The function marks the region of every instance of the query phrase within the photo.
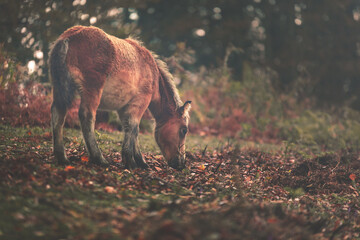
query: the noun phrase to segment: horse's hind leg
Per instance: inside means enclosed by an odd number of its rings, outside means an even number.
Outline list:
[[[79,110],[79,117],[82,131],[86,146],[88,153],[90,157],[90,162],[100,165],[104,165],[105,167],[108,163],[103,156],[97,144],[94,131],[96,114],[97,107],[98,107],[101,95],[100,91],[92,94],[83,94],[81,98],[81,102]]]
[[[53,149],[55,157],[59,164],[68,164],[70,163],[66,156],[64,147],[63,142],[63,126],[65,121],[66,113],[67,112],[66,108],[62,108],[56,107],[57,106],[53,103],[51,107],[51,123],[53,138],[53,143],[54,149]]]

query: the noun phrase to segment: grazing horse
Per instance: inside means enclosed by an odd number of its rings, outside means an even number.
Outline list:
[[[108,165],[107,161],[103,156],[97,144],[94,132],[95,119],[97,109],[108,110],[116,110],[121,120],[125,134],[122,146],[122,159],[128,169],[149,167],[144,161],[138,144],[139,125],[141,118],[148,107],[155,120],[155,139],[169,165],[177,170],[185,167],[185,138],[188,132],[189,112],[191,105],[190,101],[182,103],[172,77],[165,63],[135,40],[130,38],[122,39],[109,35],[102,30],[95,27],[76,26],[67,30],[54,42],[49,55],[49,74],[52,80],[53,92],[53,102],[51,108],[51,121],[55,159],[61,164],[69,164],[64,150],[63,139],[63,126],[67,111],[72,104],[76,94],[80,95],[81,101],[79,109],[79,116],[81,128],[89,156],[90,162],[101,165]]]

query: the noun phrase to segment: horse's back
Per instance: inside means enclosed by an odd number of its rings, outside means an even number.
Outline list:
[[[150,98],[154,89],[154,80],[158,78],[159,74],[155,60],[151,52],[144,47],[137,41],[133,39],[121,39],[111,35],[107,34],[101,29],[94,27],[75,26],[64,32],[59,38],[59,40],[69,39],[69,48],[66,61],[69,71],[82,92],[87,92],[91,93],[99,90],[103,93],[99,108],[116,110],[123,107],[135,97],[142,98]]]
[[[75,26],[70,28],[60,35],[59,40],[69,39],[69,49],[67,57],[67,64],[71,67],[78,67],[82,72],[87,70],[94,71],[108,75],[117,72],[121,72],[128,71],[136,74],[139,72],[145,74],[149,69],[153,74],[157,74],[157,66],[151,52],[144,47],[143,47],[141,43],[131,38],[125,39],[121,39],[106,33],[97,27]]]
[[[103,94],[100,106],[100,108],[107,109],[119,109],[126,105],[127,103],[135,98],[141,98],[149,102],[154,90],[154,80],[158,78],[159,74],[156,63],[150,51],[149,51],[136,41],[132,39],[120,39],[110,35],[108,35],[114,46],[115,53],[113,63],[114,63],[105,83]]]
[[[69,39],[69,48],[67,56],[67,64],[70,70],[75,68],[79,71],[84,75],[100,77],[103,75],[107,75],[110,70],[112,66],[112,62],[114,58],[114,47],[112,43],[105,32],[98,28],[94,27],[75,26],[69,29],[62,34],[59,39]]]

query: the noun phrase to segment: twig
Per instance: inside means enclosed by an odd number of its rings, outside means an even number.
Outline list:
[[[221,160],[219,164],[218,164],[213,172],[216,173],[220,167],[223,162],[223,160]]]
[[[341,160],[339,156],[338,155],[338,160],[337,165],[330,171],[333,172],[340,164]]]
[[[202,157],[204,157],[205,156],[208,145],[206,145],[202,152]]]

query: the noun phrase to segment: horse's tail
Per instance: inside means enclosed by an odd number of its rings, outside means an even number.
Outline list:
[[[73,80],[69,72],[68,68],[66,64],[66,57],[68,52],[69,46],[69,42],[68,38],[57,40],[52,47],[49,54],[49,74],[52,82],[53,88],[53,104],[59,109],[65,110],[69,108],[73,101],[75,95],[76,89],[76,85]]]

